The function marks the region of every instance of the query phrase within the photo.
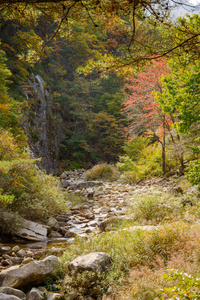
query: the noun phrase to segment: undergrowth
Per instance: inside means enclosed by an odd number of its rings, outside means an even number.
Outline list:
[[[117,169],[114,165],[110,165],[106,163],[101,164],[97,165],[96,165],[92,168],[89,170],[85,172],[85,176],[86,180],[108,180],[112,181],[118,179],[119,177],[119,173]]]

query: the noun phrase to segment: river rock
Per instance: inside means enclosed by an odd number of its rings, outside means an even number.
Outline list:
[[[17,256],[23,258],[26,256],[26,251],[24,249],[20,249],[17,253]]]
[[[7,253],[11,250],[11,247],[7,246],[1,246],[0,249],[0,255]]]
[[[50,293],[48,294],[47,295],[47,300],[59,300],[63,299],[63,295],[58,293]]]
[[[24,286],[30,283],[34,283],[38,284],[42,282],[51,275],[54,270],[56,267],[58,262],[58,258],[52,255],[51,255],[42,260],[38,261],[34,261],[29,263],[25,265],[15,266],[11,267],[0,272],[0,286],[8,286],[13,287],[15,288]]]
[[[12,252],[16,253],[17,252],[20,250],[20,247],[17,245],[12,248]]]
[[[47,225],[48,226],[53,230],[57,230],[59,227],[58,221],[54,218],[52,217],[50,218],[49,219]]]
[[[52,231],[48,236],[50,238],[62,238],[63,237],[60,233],[56,231]]]
[[[67,180],[62,180],[61,182],[61,186],[64,188],[66,188],[71,185],[71,181]]]
[[[103,185],[103,182],[97,181],[75,181],[77,182],[73,182],[70,186],[70,188],[78,190],[82,190],[83,188],[87,188],[97,186]]]
[[[5,293],[0,293],[0,300],[21,300],[21,298],[17,297],[18,296],[3,294]]]
[[[44,294],[43,292],[36,288],[32,288],[31,290],[27,295],[27,300],[40,300],[44,299]]]
[[[104,271],[110,266],[112,261],[110,256],[107,254],[103,252],[93,252],[82,256],[80,256],[75,259],[68,264],[68,268],[70,272],[73,271],[75,271],[75,273],[80,273],[84,271],[92,271],[96,273],[98,272],[102,273]]]
[[[15,289],[10,287],[1,287],[0,289],[0,293],[6,294],[9,295],[15,296],[23,300],[27,299],[26,298],[26,297],[25,293],[20,290]],[[1,300],[1,296],[0,298]]]

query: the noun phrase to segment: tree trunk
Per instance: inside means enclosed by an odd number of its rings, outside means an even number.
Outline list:
[[[166,174],[166,157],[165,142],[166,133],[165,130],[165,119],[164,117],[163,124],[163,136],[162,151],[162,169],[164,174]]]

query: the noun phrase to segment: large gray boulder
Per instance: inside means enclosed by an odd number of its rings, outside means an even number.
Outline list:
[[[45,279],[49,277],[58,265],[58,258],[55,256],[51,255],[42,260],[38,261],[34,261],[24,265],[16,266],[11,267],[0,272],[0,286],[9,286],[15,288],[25,286],[30,283],[38,284],[42,283]]]
[[[47,230],[46,226],[25,219],[19,216],[17,216],[11,213],[5,212],[1,214],[0,215],[0,220],[2,224],[13,224],[16,226],[11,226],[11,230],[14,235],[21,237],[25,239],[36,241],[42,241],[47,239]],[[1,223],[0,225],[0,231],[1,229]]]
[[[18,236],[29,240],[38,241],[42,241],[47,239],[47,229],[46,227],[42,225],[22,218],[20,218],[20,226],[18,227],[14,230],[14,234]]]
[[[103,252],[93,252],[82,256],[80,256],[75,259],[68,264],[68,268],[70,272],[74,271],[76,273],[80,273],[86,271],[91,271],[96,273],[100,272],[101,273],[107,269],[111,264],[112,261],[110,256],[107,254]]]

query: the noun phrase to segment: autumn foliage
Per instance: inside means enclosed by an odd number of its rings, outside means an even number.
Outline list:
[[[163,122],[162,114],[161,109],[158,103],[154,99],[153,91],[162,91],[159,79],[163,75],[164,75],[170,71],[165,60],[159,60],[161,61],[154,60],[151,65],[148,66],[141,72],[135,77],[129,78],[129,82],[126,86],[127,91],[125,100],[124,105],[124,110],[127,114],[129,122],[129,126],[127,129],[129,138],[139,135],[146,132],[149,130],[155,132],[158,128]]]

